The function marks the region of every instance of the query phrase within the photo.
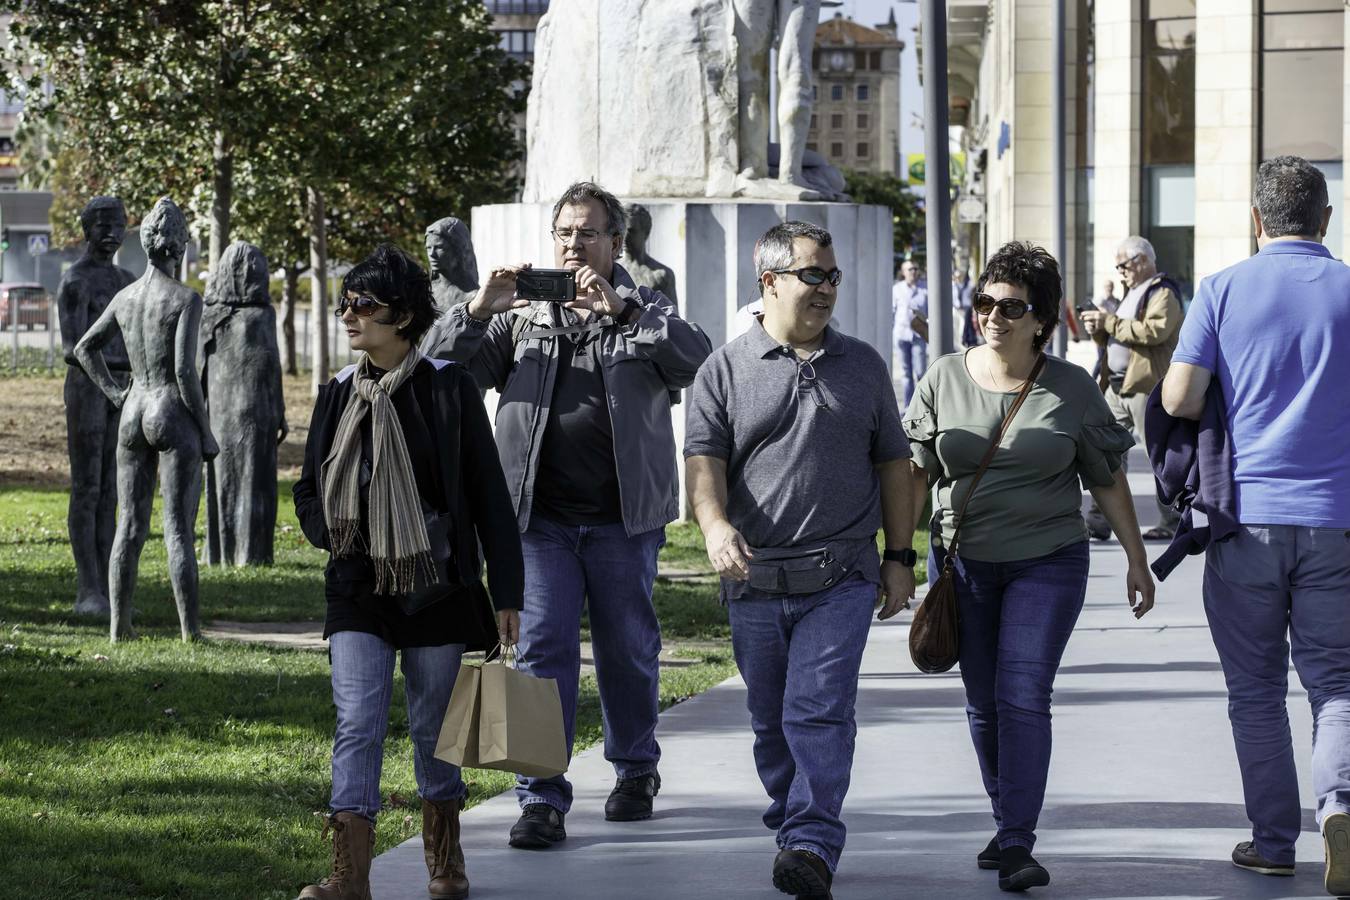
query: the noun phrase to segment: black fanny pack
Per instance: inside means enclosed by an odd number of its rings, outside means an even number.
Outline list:
[[[841,562],[828,546],[814,549],[790,548],[766,548],[753,550],[753,557],[749,562],[749,587],[759,592],[775,594],[806,594],[818,592],[842,581],[851,572],[851,566]]]

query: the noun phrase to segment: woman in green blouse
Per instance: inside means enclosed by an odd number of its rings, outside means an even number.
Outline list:
[[[1125,592],[1136,618],[1153,606],[1154,589],[1120,457],[1134,444],[1129,432],[1116,424],[1096,383],[1083,368],[1049,356],[967,507],[954,571],[960,617],[960,670],[966,693],[969,725],[998,832],[976,859],[980,868],[999,869],[999,887],[1013,892],[1049,883],[1049,873],[1030,856],[1046,784],[1051,749],[1051,689],[1062,654],[1084,603],[1089,563],[1087,531],[1081,512],[1083,485],[1090,491],[1123,544],[1130,564]],[[1058,263],[1045,249],[1013,241],[990,258],[978,284],[973,304],[987,344],[936,359],[919,385],[903,422],[912,446],[916,497],[922,507],[925,485],[934,487],[934,567],[944,563],[943,547],[990,441],[1036,364],[1059,318],[1062,292]]]

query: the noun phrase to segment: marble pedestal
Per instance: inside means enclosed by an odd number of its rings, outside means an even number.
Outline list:
[[[888,207],[847,203],[772,203],[748,200],[672,199],[631,198],[649,208],[653,222],[647,252],[675,272],[681,315],[705,329],[715,348],[739,335],[749,325],[747,317],[736,313],[758,297],[752,254],[756,240],[772,225],[791,219],[815,223],[831,231],[838,266],[844,271],[834,321],[843,332],[862,339],[876,348],[889,367],[891,359],[892,218]],[[474,207],[472,214],[472,238],[482,281],[495,265],[532,261],[536,266],[553,267],[552,204],[518,203]],[[683,442],[685,404],[672,407],[676,440]],[[489,413],[494,413],[495,392],[488,392]],[[684,508],[684,472],[680,465],[682,508]]]

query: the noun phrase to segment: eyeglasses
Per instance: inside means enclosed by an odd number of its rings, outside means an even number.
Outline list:
[[[1015,298],[1007,298],[999,299],[983,293],[978,293],[973,300],[973,306],[977,314],[984,316],[991,315],[996,307],[1004,318],[1011,320],[1020,319],[1031,309],[1031,305],[1026,301]]]
[[[829,409],[829,404],[822,388],[818,382],[816,372],[812,362],[812,358],[805,359],[795,358],[798,371],[798,391],[810,391],[818,408]]]
[[[602,232],[595,229],[585,228],[572,228],[565,227],[551,229],[551,232],[560,243],[567,244],[575,237],[585,244],[595,243],[602,236]]]
[[[367,318],[373,316],[378,309],[388,307],[389,304],[380,301],[372,295],[363,294],[355,297],[344,297],[340,299],[333,313],[337,318],[341,318],[349,307],[357,317]]]
[[[842,280],[843,274],[841,270],[836,268],[827,271],[819,267],[812,266],[795,269],[784,269],[770,270],[775,274],[788,274],[796,277],[805,284],[815,286],[827,281],[833,286],[838,286]]]
[[[1120,263],[1116,264],[1114,268],[1119,272],[1124,272],[1133,267],[1134,262],[1139,258],[1140,254],[1134,254],[1126,260]]]

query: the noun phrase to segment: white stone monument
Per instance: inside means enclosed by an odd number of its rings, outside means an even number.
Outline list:
[[[738,335],[736,312],[759,296],[751,255],[757,239],[772,225],[791,219],[817,223],[832,232],[838,264],[845,274],[834,316],[841,329],[872,344],[890,365],[891,349],[892,216],[888,208],[841,202],[812,202],[811,198],[841,196],[842,180],[818,155],[804,150],[805,129],[781,126],[809,119],[790,99],[810,96],[810,54],[800,52],[814,33],[819,0],[553,0],[536,31],[533,79],[527,115],[527,166],[522,202],[473,208],[472,236],[481,275],[503,262],[553,265],[552,204],[575,181],[592,180],[626,201],[639,200],[651,213],[650,251],[675,273],[682,316],[702,326],[716,346]],[[768,104],[741,94],[770,77],[766,46],[779,46],[779,78],[790,82],[787,98],[780,90],[777,113],[789,160],[804,159],[800,172],[777,177],[777,146],[746,154],[739,145],[744,135],[768,137],[762,118]],[[683,440],[683,406],[673,406],[677,442]],[[743,52],[745,40],[753,40],[757,53]]]

